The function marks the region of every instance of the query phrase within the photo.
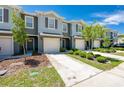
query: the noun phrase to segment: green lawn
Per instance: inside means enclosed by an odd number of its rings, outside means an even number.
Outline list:
[[[60,87],[64,86],[64,83],[61,78],[57,72],[53,67],[49,68],[47,67],[43,67],[45,68],[40,69],[42,68],[34,69],[29,69],[23,70],[20,72],[16,73],[16,75],[6,76],[0,77],[0,86],[4,86],[19,87],[58,87],[62,86]],[[33,72],[37,72],[40,74],[35,75],[31,76],[33,75],[29,74]]]
[[[117,53],[113,53],[113,54],[121,56],[124,56],[124,52],[115,52]]]
[[[80,61],[95,67],[102,70],[109,70],[116,66],[118,66],[121,62],[122,64],[122,61],[111,59],[110,58],[111,62],[112,63],[107,63],[107,64],[96,62],[98,61],[89,60],[85,58],[83,58],[77,55],[71,54],[66,54],[69,56],[76,59],[80,60]]]

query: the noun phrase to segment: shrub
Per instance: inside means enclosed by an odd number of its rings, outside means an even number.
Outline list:
[[[98,48],[93,50],[106,53],[112,53],[117,51],[113,48]]]
[[[91,52],[88,53],[94,56],[95,55]]]
[[[75,51],[74,52],[75,55],[79,55],[81,51],[79,50]]]
[[[60,48],[60,52],[65,52],[67,50],[64,48]]]
[[[117,50],[124,51],[124,48],[114,48]]]
[[[107,62],[107,58],[102,56],[100,56],[96,58],[97,61],[101,63],[106,63]]]
[[[102,55],[98,54],[95,54],[94,57],[96,58]]]
[[[86,54],[88,53],[82,51],[82,53],[81,51],[79,55],[84,58],[86,58]]]
[[[71,49],[74,51],[78,51],[78,49],[74,48],[75,49]]]
[[[87,59],[92,60],[93,60],[94,56],[90,53],[87,53],[86,56]]]
[[[67,53],[72,54],[73,54],[73,50],[71,50]]]

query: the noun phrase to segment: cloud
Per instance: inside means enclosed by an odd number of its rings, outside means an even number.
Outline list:
[[[106,13],[101,13],[101,14],[99,13],[93,14],[97,17],[103,18],[99,23],[106,25],[119,25],[120,23],[124,23],[124,11],[118,11],[110,14]]]

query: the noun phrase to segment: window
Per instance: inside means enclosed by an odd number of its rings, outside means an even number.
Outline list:
[[[67,32],[67,24],[65,23],[63,23],[63,31],[66,32]]]
[[[3,8],[0,8],[0,22],[3,22]]]
[[[53,18],[48,18],[48,28],[55,28],[55,19]]]
[[[30,16],[25,16],[25,24],[26,28],[30,28],[33,29],[34,27],[34,18]]]
[[[82,28],[82,26],[78,24],[76,24],[76,32],[81,32]]]
[[[80,25],[78,25],[78,32],[81,32],[82,28],[82,26]]]

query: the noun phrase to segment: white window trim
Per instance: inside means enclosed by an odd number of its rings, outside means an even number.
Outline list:
[[[77,33],[81,33],[79,30],[79,26],[83,27],[81,26],[83,25],[78,24],[78,29]]]
[[[55,22],[55,18],[49,17],[48,18],[48,29],[55,29]],[[54,28],[50,28],[49,25],[49,19],[50,19],[54,20]]]
[[[30,29],[34,29],[34,17],[30,16],[25,16],[25,27]],[[26,17],[27,18],[32,18],[32,27],[28,27],[26,23],[27,23]]]
[[[67,23],[63,23],[62,25],[62,28],[63,32],[67,32],[68,31],[68,27]],[[66,31],[63,30],[64,25],[63,27],[63,25],[66,24]]]
[[[0,21],[0,23],[4,23],[4,13],[3,9],[5,8],[0,7],[1,10],[2,8],[2,21]]]

